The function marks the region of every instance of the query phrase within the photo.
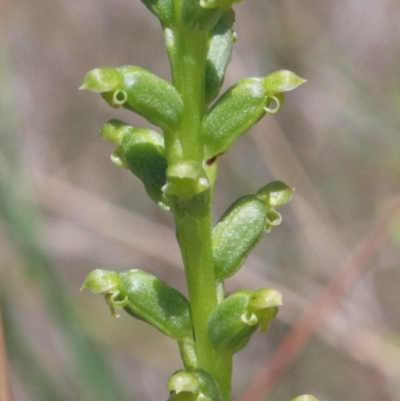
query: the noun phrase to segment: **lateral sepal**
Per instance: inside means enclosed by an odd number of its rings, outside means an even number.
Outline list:
[[[284,100],[283,92],[294,89],[305,81],[290,71],[282,70],[273,73],[263,78],[249,78],[241,80],[229,88],[216,102],[211,108],[205,117],[202,124],[202,135],[205,146],[205,155],[207,160],[224,153],[229,150],[236,140],[258,122],[266,113],[274,114],[280,110]]]
[[[106,67],[101,67],[93,70],[87,73],[81,89],[87,89],[101,94],[103,98],[111,107],[116,108],[123,107],[137,113],[165,131],[173,130],[178,124],[182,113],[183,105],[181,98],[173,85],[159,77],[140,67],[136,66],[123,66],[118,68]]]
[[[168,200],[162,190],[162,188],[166,183],[167,160],[165,154],[164,138],[156,132],[146,128],[135,128],[126,124],[119,120],[114,119],[107,122],[103,127],[101,132],[102,136],[114,143],[120,144],[111,155],[112,161],[120,167],[128,168],[141,180],[145,187],[146,191],[150,198],[164,209],[169,209]]]
[[[250,195],[240,198],[232,204],[222,216],[213,229],[212,234],[212,239],[213,259],[215,276],[218,280],[222,281],[230,277],[240,269],[247,257],[260,240],[265,233],[269,233],[274,227],[280,224],[282,220],[282,216],[276,209],[290,201],[294,190],[282,182],[278,181],[274,181],[261,188],[256,195]]]
[[[269,288],[264,288],[255,291],[247,290],[241,290],[228,297],[217,306],[210,315],[207,326],[210,339],[216,351],[223,353],[235,353],[241,350],[248,342],[255,331],[260,327],[262,331],[266,331],[270,323],[275,317],[278,311],[278,307],[282,304],[282,296],[277,290]]]
[[[166,173],[167,177],[167,184],[163,187],[163,191],[170,201],[175,211],[181,214],[186,213],[194,217],[202,217],[207,211],[207,206],[209,202],[210,185],[205,171],[199,163],[192,161],[184,161],[168,166]]]
[[[192,339],[192,326],[189,303],[187,299],[179,292],[151,274],[139,269],[134,269],[121,273],[105,270],[98,269],[91,272],[84,281],[82,288],[87,288],[93,292],[104,294],[113,316],[116,316],[116,309],[122,308],[129,314],[134,317],[149,323],[163,333],[176,340],[181,341],[188,339]]]
[[[250,195],[241,198],[234,202],[223,215],[213,229],[212,234],[212,244],[214,269],[216,278],[221,281],[235,274],[240,268],[252,250],[257,244],[266,231],[266,225],[268,209],[265,203],[255,195]]]
[[[170,377],[167,384],[167,387],[170,392],[170,396],[167,401],[223,401],[218,385],[213,377],[209,373],[202,369],[187,369],[185,370],[180,370]]]

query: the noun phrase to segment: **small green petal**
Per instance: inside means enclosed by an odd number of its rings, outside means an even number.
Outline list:
[[[123,147],[121,146],[119,146],[112,152],[111,157],[110,157],[112,162],[119,167],[124,168],[129,168],[125,157],[125,153]]]
[[[268,75],[264,78],[264,85],[265,89],[270,95],[274,95],[279,93],[288,91],[292,90],[296,88],[307,81],[299,77],[294,73],[290,71],[286,70],[281,70],[275,72]]]
[[[270,232],[273,226],[274,227],[280,225],[282,221],[282,217],[280,213],[275,210],[274,208],[270,208],[267,213],[266,226],[267,233],[268,232]]]
[[[264,288],[254,291],[249,300],[249,307],[256,309],[264,309],[279,306],[283,304],[282,298],[282,294],[278,290],[270,288]]]
[[[195,195],[203,192],[209,188],[209,183],[204,170],[201,165],[193,161],[188,161],[186,162],[180,162],[168,167],[167,172],[167,178],[168,182],[163,189],[164,193],[177,196],[180,200],[187,200],[191,198]]]
[[[185,371],[178,371],[172,376],[170,378],[167,383],[167,387],[169,391],[172,391],[176,393],[186,392],[193,393],[198,393],[200,384],[199,379],[192,373]]]
[[[275,318],[277,315],[278,311],[278,307],[271,307],[273,308],[269,308],[262,310],[260,310],[257,314],[259,321],[260,328],[261,332],[265,332],[268,330],[271,323]]]
[[[275,208],[283,205],[287,203],[291,200],[294,191],[295,190],[284,183],[280,181],[274,181],[259,189],[257,193],[257,197],[265,202],[269,206]]]
[[[101,136],[107,139],[113,143],[121,144],[122,140],[126,133],[131,132],[129,131],[133,128],[122,121],[117,119],[112,119],[107,122],[101,129]]]
[[[120,297],[120,295],[119,291],[117,291],[113,293],[108,293],[105,295],[105,299],[108,306],[113,317],[118,318],[119,318],[120,314],[116,313],[116,308],[123,308],[127,305],[128,301],[126,297],[118,301],[118,297]]]
[[[81,288],[82,289],[86,288],[90,290],[94,293],[101,293],[105,294],[110,293],[117,291],[120,283],[121,279],[118,273],[112,271],[97,269],[90,273],[86,278]]]
[[[86,89],[95,92],[99,93],[108,92],[116,88],[120,85],[122,81],[122,77],[120,73],[114,68],[110,67],[102,67],[91,70],[87,73],[85,77],[82,86],[78,89]]]

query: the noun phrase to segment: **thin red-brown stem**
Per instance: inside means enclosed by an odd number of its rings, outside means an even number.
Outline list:
[[[0,401],[11,401],[11,395],[9,382],[9,378],[7,366],[7,355],[4,336],[3,331],[1,309],[1,304],[0,307]]]
[[[382,217],[374,226],[369,233],[356,247],[349,258],[338,271],[331,281],[321,292],[310,309],[303,314],[296,322],[292,330],[279,345],[274,353],[256,375],[248,389],[238,401],[258,401],[261,397],[265,396],[283,372],[292,364],[299,353],[319,327],[337,307],[357,281],[368,264],[380,249],[389,236],[391,223],[400,215],[400,197],[396,197]]]

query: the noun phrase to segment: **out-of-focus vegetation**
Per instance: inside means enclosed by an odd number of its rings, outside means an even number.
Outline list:
[[[139,1],[127,0],[10,0],[0,3],[0,292],[13,396],[14,401],[127,400],[166,400],[165,382],[171,371],[181,365],[173,343],[148,326],[126,316],[114,320],[99,299],[79,290],[83,278],[94,268],[116,269],[145,268],[183,291],[184,287],[182,268],[170,216],[149,202],[139,180],[110,163],[111,146],[97,135],[103,123],[115,116],[135,125],[147,126],[146,121],[125,112],[112,110],[93,95],[77,91],[87,70],[102,65],[138,64],[169,80],[169,71],[161,32],[157,22]],[[290,96],[278,116],[265,118],[221,160],[216,218],[240,195],[251,193],[272,179],[280,179],[297,188],[293,202],[284,211],[284,224],[263,239],[237,280],[229,283],[232,290],[244,286],[256,288],[269,284],[283,291],[285,303],[268,337],[256,336],[248,348],[237,355],[234,395],[238,398],[298,317],[305,311],[383,214],[383,210],[400,192],[400,3],[395,0],[300,1],[244,0],[238,7],[236,30],[239,38],[224,86],[248,76],[263,76],[277,69],[292,69],[309,82]],[[355,287],[315,334],[294,363],[276,382],[267,400],[284,401],[308,391],[324,401],[400,401],[400,223],[393,218],[388,240],[367,264]]]

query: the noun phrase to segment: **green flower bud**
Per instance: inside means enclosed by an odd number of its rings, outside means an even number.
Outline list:
[[[279,71],[269,75],[264,78],[248,78],[240,81],[228,89],[216,102],[205,117],[202,124],[202,134],[205,146],[205,155],[208,160],[227,151],[232,146],[235,141],[263,117],[265,113],[274,114],[278,112],[283,103],[284,97],[282,92],[291,90],[298,86],[305,81],[288,71]]]
[[[222,397],[215,379],[208,373],[201,369],[191,369],[189,370],[181,370],[177,372],[168,380],[167,387],[170,392],[170,396],[168,401],[222,401]]]
[[[213,258],[215,275],[218,280],[223,280],[230,277],[238,271],[251,251],[259,241],[266,231],[266,225],[268,209],[265,203],[255,196],[251,195],[239,199],[233,203],[223,215],[213,230],[212,235]]]
[[[120,289],[121,293],[127,298],[127,304],[124,308],[128,313],[145,321],[152,325],[163,333],[177,340],[181,340],[192,337],[192,327],[189,302],[182,294],[154,276],[142,270],[135,269],[120,274],[121,280]]]
[[[129,168],[143,183],[147,192],[151,199],[165,209],[168,209],[168,200],[161,189],[166,183],[166,177],[167,161],[165,155],[164,142],[163,137],[156,132],[149,129],[141,128],[134,128],[119,120],[113,119],[104,125],[100,134],[113,142],[121,145],[112,153],[111,157],[112,161],[120,167]]]
[[[211,108],[205,117],[202,124],[202,135],[205,146],[205,156],[207,160],[212,159],[213,157],[226,152],[238,138],[262,118],[265,114],[269,96],[265,89],[261,78],[249,78],[238,82],[226,91]]]
[[[207,213],[207,207],[209,200],[209,182],[206,173],[200,164],[193,161],[184,161],[169,166],[167,170],[167,183],[163,188],[164,193],[168,196],[174,206],[175,211],[188,214],[194,217],[200,217]]]
[[[279,181],[275,181],[265,186],[258,191],[256,195],[250,195],[239,199],[232,204],[220,219],[214,228],[212,234],[213,259],[215,275],[217,279],[222,281],[230,277],[240,269],[250,252],[257,244],[263,235],[270,232],[272,228],[280,224],[282,220],[281,214],[274,209],[286,203],[291,199],[293,190],[285,184]]]
[[[131,315],[152,325],[163,333],[171,337],[176,340],[181,341],[192,338],[192,327],[189,302],[182,294],[154,276],[142,270],[135,269],[122,273],[117,273],[104,270],[96,270],[88,275],[82,287],[87,288],[96,293],[103,293],[114,317],[115,315],[115,308],[123,308]]]
[[[122,295],[121,297],[120,289],[121,279],[119,274],[115,272],[101,269],[96,269],[90,273],[86,278],[81,288],[81,290],[86,288],[90,290],[94,293],[104,294],[107,303],[110,309],[112,316],[117,317],[119,316],[114,309],[119,308],[126,306],[127,302],[126,298]]]
[[[173,85],[140,67],[134,66],[125,66],[117,68],[103,67],[90,71],[86,76],[81,89],[88,89],[100,93],[104,100],[111,106],[115,108],[124,107],[137,113],[164,130],[170,130],[176,127],[179,121],[182,112],[183,104],[179,95]]]
[[[210,34],[206,63],[205,78],[205,99],[207,103],[212,102],[218,94],[224,79],[226,69],[231,59],[232,49],[234,41],[234,35],[232,28],[235,18],[234,10],[227,10],[222,16]]]
[[[300,396],[299,396],[291,400],[292,401],[318,401],[314,396],[310,395],[302,395]]]
[[[280,293],[273,289],[265,288],[256,291],[244,290],[239,291],[223,300],[213,311],[210,315],[207,326],[210,339],[215,349],[219,352],[235,353],[242,349],[250,339],[252,335],[260,326],[262,331],[266,331],[270,323],[275,317],[278,310],[278,306],[282,304],[282,297]]]
[[[250,339],[252,334],[257,330],[258,326],[257,318],[248,319],[248,302],[252,291],[238,292],[228,297],[217,306],[210,315],[207,327],[209,336],[213,346],[218,352],[234,354],[244,348]]]
[[[168,209],[168,201],[162,189],[166,182],[167,161],[165,156],[164,143],[163,138],[156,132],[148,129],[140,128],[132,128],[130,133],[124,136],[121,145],[128,168],[142,181],[150,198],[161,206]]]
[[[294,189],[289,187],[285,183],[278,181],[274,181],[261,188],[257,193],[257,197],[266,203],[269,207],[267,215],[267,232],[270,232],[273,227],[279,225],[282,220],[280,213],[275,209],[287,203],[291,200],[293,193]]]
[[[146,118],[150,122],[158,126],[164,130],[170,130],[176,127],[179,122],[183,106],[182,100],[173,85],[140,67],[132,66],[124,66],[116,69],[121,73],[123,78],[121,86],[122,92],[118,95],[123,106],[128,109],[132,110]]]
[[[269,206],[275,208],[279,207],[289,202],[292,198],[293,193],[294,189],[288,186],[284,183],[280,181],[275,181],[268,184],[257,191],[257,196],[262,200]]]
[[[102,97],[111,107],[116,108],[120,107],[126,100],[126,93],[120,90],[120,87],[122,83],[122,75],[117,69],[110,67],[101,67],[90,71],[86,74],[83,85],[79,89],[86,89],[101,94]]]

